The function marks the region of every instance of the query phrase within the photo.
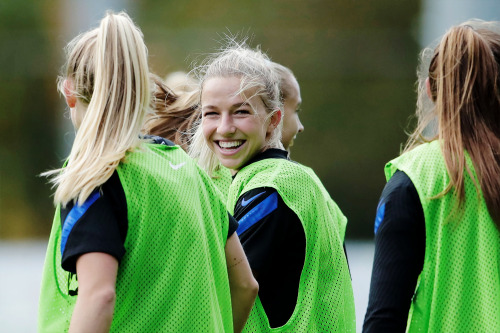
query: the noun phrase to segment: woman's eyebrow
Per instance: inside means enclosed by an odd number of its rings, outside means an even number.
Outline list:
[[[205,105],[207,106],[202,106],[202,110],[211,109],[218,109],[217,106],[209,105]]]
[[[247,106],[251,107],[251,105],[247,102],[243,102],[239,103],[236,103],[231,106],[231,108],[238,108],[243,106]]]

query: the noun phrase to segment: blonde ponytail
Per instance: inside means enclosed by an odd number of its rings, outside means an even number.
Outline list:
[[[108,12],[98,28],[76,37],[68,46],[68,61],[66,65],[65,79],[71,80],[80,105],[87,105],[86,111],[76,136],[66,167],[48,172],[43,175],[52,176],[51,182],[57,188],[53,202],[64,206],[73,199],[82,204],[94,190],[108,180],[120,162],[124,159],[126,152],[140,146],[139,134],[150,102],[149,73],[147,61],[147,50],[140,31],[125,13],[114,14]],[[61,91],[61,82],[58,87]]]

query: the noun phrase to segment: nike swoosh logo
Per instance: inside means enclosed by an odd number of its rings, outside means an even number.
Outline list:
[[[176,165],[172,164],[173,163],[169,161],[169,164],[172,169],[177,170],[184,166],[186,163],[187,162],[183,162],[181,163]]]
[[[244,197],[242,200],[241,205],[245,207],[246,206],[255,199],[265,193],[265,192],[266,191],[262,192],[254,196],[247,200],[246,201]]]

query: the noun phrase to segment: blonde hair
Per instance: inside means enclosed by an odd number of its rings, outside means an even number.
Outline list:
[[[168,74],[164,80],[165,85],[171,89],[178,94],[187,93],[195,91],[199,88],[199,84],[197,80],[190,74],[182,71],[177,71]]]
[[[205,64],[199,67],[198,72],[200,77],[200,99],[203,92],[203,85],[209,78],[227,78],[236,77],[240,79],[240,88],[235,94],[241,94],[245,99],[249,99],[255,96],[259,97],[263,103],[269,118],[276,112],[282,109],[282,102],[280,96],[280,78],[273,66],[268,56],[258,48],[254,49],[249,48],[245,42],[237,42],[233,39],[230,39],[227,46],[217,53],[208,58]],[[196,129],[192,138],[189,150],[189,154],[193,157],[198,159],[198,163],[212,176],[213,172],[221,166],[216,156],[210,149],[203,135],[202,128],[202,119],[196,125]],[[282,121],[273,131],[267,141],[264,150],[270,148],[283,148],[281,141],[281,133]],[[246,96],[245,92],[253,91],[252,96]]]
[[[85,114],[77,133],[65,167],[44,173],[57,188],[54,197],[55,204],[65,205],[72,200],[82,205],[94,190],[108,180],[128,151],[140,146],[141,142],[139,134],[150,101],[149,80],[149,72],[147,60],[147,51],[141,31],[134,24],[127,14],[122,12],[117,14],[109,13],[102,19],[99,27],[78,36],[69,43],[66,49],[67,57],[64,74],[59,80],[59,90],[64,91],[64,81],[69,80],[73,87],[71,93],[75,95],[80,106],[86,106]]]
[[[468,173],[473,181],[477,182],[466,164],[465,151],[467,151],[472,161],[490,214],[500,229],[500,70],[500,41],[499,24],[495,22],[488,22],[473,20],[451,28],[444,36],[432,53],[432,57],[427,68],[432,103],[425,102],[426,86],[420,79],[417,112],[419,123],[416,129],[409,138],[405,151],[409,150],[423,142],[439,139],[441,141],[443,154],[450,179],[450,183],[442,196],[452,189],[460,204],[465,201],[464,172]],[[426,127],[434,119],[438,122],[437,131],[425,132]],[[422,54],[427,57],[431,54],[426,51]]]
[[[199,119],[200,114],[197,110],[199,101],[199,91],[195,89],[190,91],[179,91],[177,94],[170,89],[160,77],[152,74],[153,88],[151,106],[153,113],[148,116],[143,127],[143,131],[147,134],[159,136],[170,140],[179,145],[187,152],[194,125]]]

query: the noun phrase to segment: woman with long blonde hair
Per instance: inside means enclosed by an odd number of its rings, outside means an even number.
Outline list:
[[[148,134],[165,138],[179,145],[187,152],[194,133],[194,129],[200,121],[201,114],[199,110],[199,83],[191,75],[181,72],[174,72],[164,80],[153,74],[152,79],[154,83],[152,105],[153,113],[147,118],[143,130]],[[274,61],[269,64],[274,68],[280,79],[280,96],[283,106],[283,121],[281,139],[284,148],[289,151],[298,133],[302,132],[304,128],[299,118],[300,107],[302,102],[299,85],[296,78],[290,69]],[[212,179],[224,198],[227,194],[232,178],[229,170],[220,164],[213,170]],[[195,151],[198,146],[192,144],[191,149],[193,155],[199,155]],[[178,89],[171,89],[170,85],[178,87]]]
[[[388,182],[381,196],[375,221],[376,245],[368,309],[366,314],[363,332],[500,332],[500,27],[498,22],[469,21],[449,29],[433,50],[426,49],[422,54],[417,108],[418,126],[411,135],[403,154],[386,165],[385,171]]]
[[[244,332],[355,332],[354,301],[349,271],[343,247],[343,235],[346,219],[312,170],[288,159],[288,154],[281,141],[283,108],[280,91],[280,77],[268,57],[258,49],[251,49],[243,43],[231,41],[228,46],[208,59],[206,64],[201,67],[201,122],[195,133],[190,150],[201,166],[211,175],[220,164],[230,170],[234,178],[227,192],[227,208],[239,222],[238,233],[260,288],[257,300],[245,328]]]
[[[77,36],[68,46],[66,67],[58,86],[71,110],[71,118],[77,132],[71,152],[64,167],[47,173],[56,188],[54,201],[57,206],[45,262],[39,308],[39,332],[191,332],[233,332],[243,326],[254,301],[258,289],[235,231],[238,224],[229,215],[210,180],[180,148],[158,138],[151,140],[141,139],[140,134],[151,100],[147,50],[140,30],[125,13],[108,13],[97,28]]]

